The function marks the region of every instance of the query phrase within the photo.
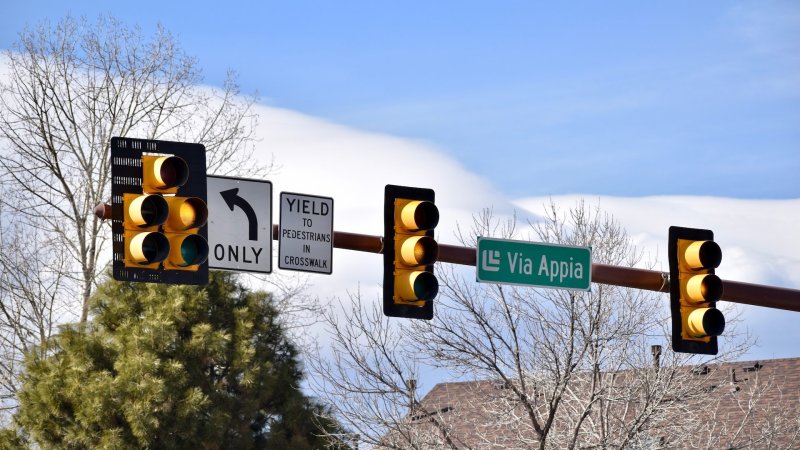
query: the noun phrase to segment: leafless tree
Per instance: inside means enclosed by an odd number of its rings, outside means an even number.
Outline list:
[[[317,357],[308,358],[313,370],[309,380],[315,389],[334,410],[337,417],[359,436],[361,443],[399,449],[446,448],[458,448],[457,444],[449,441],[449,423],[433,410],[428,410],[417,401],[415,379],[418,374],[417,360],[412,353],[405,330],[396,323],[383,320],[382,311],[362,301],[359,293],[351,296],[351,307],[343,317],[332,309],[327,311],[326,320],[331,328],[333,341],[332,352],[318,348]],[[434,426],[415,426],[417,422]]]
[[[13,318],[30,312],[17,303],[23,301],[34,310],[51,313],[65,307],[82,323],[88,319],[88,301],[107,262],[109,228],[91,213],[97,203],[108,200],[110,188],[109,141],[114,136],[199,142],[206,146],[208,173],[230,174],[247,172],[250,177],[263,176],[270,168],[253,161],[255,116],[252,110],[253,99],[242,99],[232,73],[221,90],[198,86],[201,80],[197,60],[185,54],[173,37],[160,27],[148,38],[137,28],[130,28],[112,17],[101,17],[94,23],[67,17],[54,25],[46,24],[21,32],[14,48],[6,53],[5,75],[0,81],[0,181],[3,185],[4,239],[0,263],[5,270],[0,292],[7,310],[0,325],[4,341],[14,343],[3,352],[16,351],[37,342],[51,331],[52,324],[72,317],[51,317],[37,325],[42,329],[31,334]],[[12,230],[20,236],[12,239]]]
[[[356,294],[352,306],[343,317],[332,311],[326,318],[333,336],[331,348],[320,352],[312,383],[320,396],[334,406],[335,413],[371,446],[382,448],[662,448],[679,443],[695,413],[687,404],[710,394],[701,379],[685,368],[697,359],[665,350],[654,368],[651,344],[668,342],[669,311],[663,294],[594,283],[590,292],[536,289],[474,283],[474,272],[439,263],[440,291],[435,304],[435,318],[430,321],[387,320],[376,306],[368,307]],[[642,259],[622,227],[612,218],[581,203],[563,213],[552,203],[543,218],[531,223],[525,235],[518,230],[516,220],[498,221],[489,210],[476,217],[470,231],[458,234],[462,244],[474,247],[477,237],[513,237],[557,244],[591,246],[594,263],[634,266]],[[420,376],[422,365],[449,372],[455,379],[480,380],[469,385],[470,395],[455,395],[446,400],[409,401],[418,396],[415,384],[407,381]],[[747,342],[728,338],[729,343],[715,361],[737,356]]]

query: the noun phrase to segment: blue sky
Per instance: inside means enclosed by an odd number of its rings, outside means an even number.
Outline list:
[[[149,31],[159,22],[178,36],[187,53],[197,56],[208,84],[219,85],[229,67],[239,72],[244,93],[258,93],[263,103],[296,111],[355,128],[417,140],[432,146],[489,180],[498,191],[511,197],[582,193],[619,196],[688,195],[783,199],[800,198],[800,2],[582,2],[578,3],[445,1],[441,2],[338,1],[191,2],[5,1],[0,18],[0,47],[8,49],[23,27],[69,14],[91,18],[107,12]]]
[[[259,93],[258,157],[274,156],[282,171],[270,175],[275,191],[303,192],[336,198],[336,230],[376,235],[382,231],[380,214],[385,183],[435,188],[442,217],[440,242],[453,244],[456,224],[470,224],[471,216],[487,206],[502,215],[536,215],[550,195],[569,208],[578,196],[596,201],[619,220],[657,269],[666,270],[667,231],[670,224],[712,229],[725,254],[718,273],[723,279],[800,288],[800,241],[797,237],[800,193],[800,2],[559,2],[389,1],[135,2],[4,0],[0,13],[0,49],[10,48],[22,28],[47,20],[55,22],[68,13],[93,19],[107,12],[150,33],[159,22],[176,35],[188,54],[196,56],[208,85],[221,85],[229,68],[238,71],[243,93]],[[380,303],[380,255],[334,250],[334,276],[312,276],[311,294],[326,298],[358,290]],[[744,357],[754,359],[797,356],[797,313],[746,306],[744,327],[761,342]]]
[[[152,2],[0,0],[0,49],[10,48],[19,30],[46,20],[55,22],[67,14],[93,19],[107,12],[150,33],[159,22],[176,35],[188,54],[196,56],[208,85],[221,85],[229,68],[238,71],[243,93],[259,93],[259,158],[274,155],[282,170],[270,176],[275,190],[325,195],[335,198],[336,230],[380,235],[383,185],[390,183],[434,188],[442,215],[439,242],[456,245],[452,231],[486,206],[502,216],[518,212],[523,219],[537,215],[551,196],[566,209],[583,196],[618,218],[656,270],[667,270],[667,228],[672,225],[713,229],[725,255],[717,273],[724,279],[794,288],[800,288],[800,241],[797,237],[800,194],[800,2],[686,1],[663,2],[369,1]],[[381,256],[335,249],[333,276],[310,275],[310,296],[345,298],[356,290],[380,305]],[[795,312],[743,306],[741,326],[760,341],[744,359],[796,357],[800,333]],[[422,390],[429,390],[439,378],[428,376]],[[720,302],[727,316],[731,304]]]

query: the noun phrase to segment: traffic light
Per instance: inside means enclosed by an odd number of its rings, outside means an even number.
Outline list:
[[[201,144],[121,138],[111,139],[112,196],[111,211],[114,256],[113,263],[113,275],[116,280],[180,284],[208,284],[208,247],[206,222],[208,218],[205,149]]]
[[[384,314],[388,316],[431,320],[433,316],[433,300],[438,292],[438,281],[434,274],[434,264],[438,257],[438,245],[433,236],[439,220],[439,211],[434,202],[435,198],[434,190],[428,189],[388,185],[385,188],[384,215],[384,279]]]
[[[668,252],[670,271],[670,292],[672,319],[673,350],[677,352],[714,355],[718,353],[717,338],[725,329],[725,320],[723,315],[716,307],[716,301],[720,299],[723,293],[723,282],[713,271],[721,262],[721,249],[713,239],[713,232],[708,230],[671,226],[669,230]]]

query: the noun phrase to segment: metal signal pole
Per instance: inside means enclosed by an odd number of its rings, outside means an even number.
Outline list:
[[[746,283],[729,280],[722,280],[724,289],[722,300],[732,302],[792,311],[800,312],[800,290]],[[597,283],[661,292],[669,292],[669,273],[644,269],[592,263],[592,282]],[[373,253],[383,254],[383,237],[335,231],[333,245],[337,248]],[[441,262],[471,266],[475,266],[477,258],[476,248],[439,244],[439,253],[437,262]],[[279,240],[279,225],[273,225],[273,240]]]

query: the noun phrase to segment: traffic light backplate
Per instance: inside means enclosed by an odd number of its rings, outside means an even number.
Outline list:
[[[433,238],[435,226],[438,222],[438,209],[434,206],[435,192],[429,189],[391,185],[386,185],[384,204],[384,247],[383,251],[384,269],[383,285],[384,297],[383,310],[385,316],[430,320],[433,316],[433,298],[438,290],[438,282],[433,273],[434,264],[438,254],[438,245]],[[417,230],[412,230],[404,226],[401,212],[403,210],[416,212],[420,221],[426,223]],[[413,298],[419,300],[404,302],[403,298]],[[411,255],[406,255],[406,248],[410,249]]]
[[[716,355],[718,351],[717,336],[723,332],[725,325],[724,315],[716,308],[716,302],[721,298],[723,290],[722,282],[715,274],[715,269],[721,262],[721,250],[714,240],[713,232],[709,230],[671,226],[669,230],[668,253],[670,272],[670,299],[672,322],[672,347],[675,352]]]
[[[113,137],[110,144],[112,185],[111,195],[113,250],[113,276],[115,280],[126,281],[200,285],[208,283],[208,263],[202,263],[189,270],[179,267],[170,267],[169,261],[163,253],[155,257],[159,262],[151,264],[142,264],[138,267],[130,263],[132,256],[126,242],[136,237],[148,239],[144,232],[136,234],[125,230],[125,222],[130,222],[129,210],[124,207],[137,197],[152,204],[143,206],[143,210],[149,211],[169,208],[165,200],[172,201],[172,195],[189,198],[204,204],[197,210],[204,210],[207,197],[205,146],[201,144]],[[180,175],[186,178],[181,186],[163,192],[167,195],[162,201],[159,195],[141,197],[153,182],[145,177],[145,166],[152,160],[151,156],[175,156],[185,161],[188,172]],[[152,228],[142,225],[142,231],[152,231],[153,245],[146,244],[137,246],[150,250],[157,247],[160,253],[175,245],[163,244],[164,234],[155,232],[166,217],[161,217]],[[190,238],[202,243],[207,242],[207,226],[203,225],[194,233],[203,238]],[[143,260],[149,255],[140,255]],[[148,218],[141,218],[142,222],[146,222]]]

